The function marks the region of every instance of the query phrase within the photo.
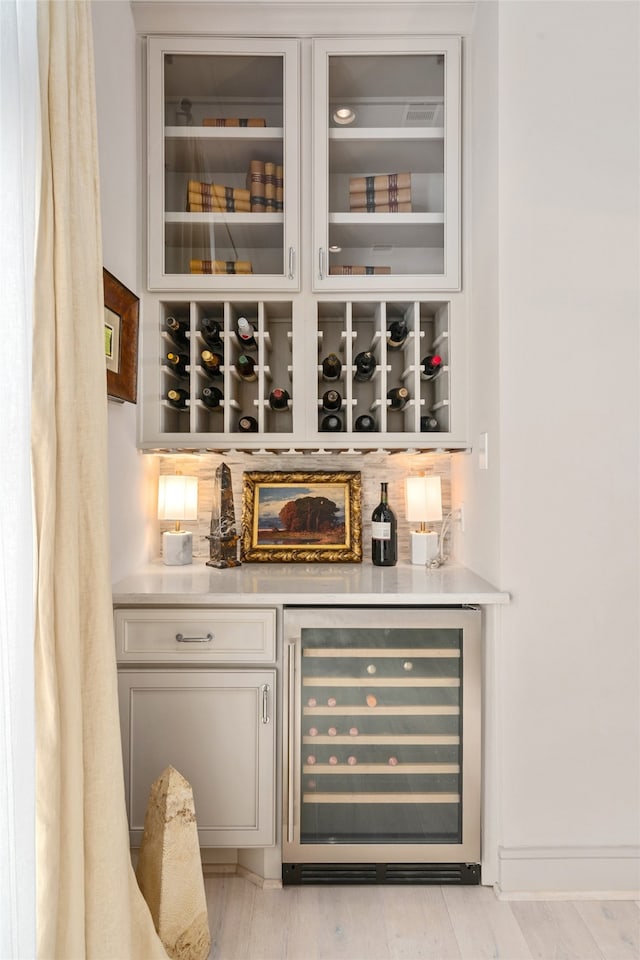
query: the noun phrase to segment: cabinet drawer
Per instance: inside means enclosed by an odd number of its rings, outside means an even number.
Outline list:
[[[127,608],[115,610],[115,630],[117,658],[119,662],[190,663],[273,662],[275,658],[276,611],[272,609],[196,609]]]

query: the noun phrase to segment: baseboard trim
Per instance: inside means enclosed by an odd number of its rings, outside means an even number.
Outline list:
[[[276,889],[282,887],[282,881],[278,879],[263,878],[254,872],[238,864],[233,863],[229,864],[203,862],[203,876],[207,878],[237,876],[244,878],[253,884],[263,889]]]
[[[494,890],[499,899],[563,899],[636,900],[640,891],[640,846],[614,847],[578,847],[500,848],[498,854],[499,878]]]

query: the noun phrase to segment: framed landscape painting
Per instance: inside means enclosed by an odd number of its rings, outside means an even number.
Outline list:
[[[246,561],[281,562],[360,562],[362,557],[361,494],[361,478],[358,472],[247,472],[243,476],[242,521],[242,559]]]

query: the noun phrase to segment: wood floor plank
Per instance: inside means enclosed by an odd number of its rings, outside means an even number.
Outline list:
[[[383,892],[383,909],[390,960],[459,960],[460,953],[440,886],[385,886],[380,888]]]
[[[640,956],[640,912],[634,902],[622,901],[585,901],[576,903],[576,908],[607,960],[637,960]]]
[[[320,922],[318,933],[319,939],[318,960],[387,960],[389,955],[385,929],[381,914],[382,888],[371,886],[350,886],[323,886],[318,895]]]
[[[208,878],[205,882],[205,888],[212,944],[209,956],[210,960],[246,960],[249,956],[248,950],[249,934],[255,899],[258,889],[254,884],[242,877],[233,876],[222,878]]]
[[[443,886],[443,896],[449,912],[454,932],[463,960],[490,960],[494,958],[507,958],[511,960],[530,960],[533,956],[509,903],[498,901],[492,888],[486,887]]]
[[[602,953],[586,925],[578,913],[574,904],[568,901],[512,901],[511,907],[535,960],[605,960]]]

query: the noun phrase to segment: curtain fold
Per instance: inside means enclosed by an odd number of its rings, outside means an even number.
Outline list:
[[[42,119],[42,182],[35,283],[32,418],[32,453],[37,554],[35,649],[36,693],[36,833],[38,957],[64,959],[147,960],[166,957],[131,867],[125,811],[108,554],[107,477],[107,412],[103,325],[102,258],[93,56],[90,9],[88,0],[40,0],[38,18]]]

